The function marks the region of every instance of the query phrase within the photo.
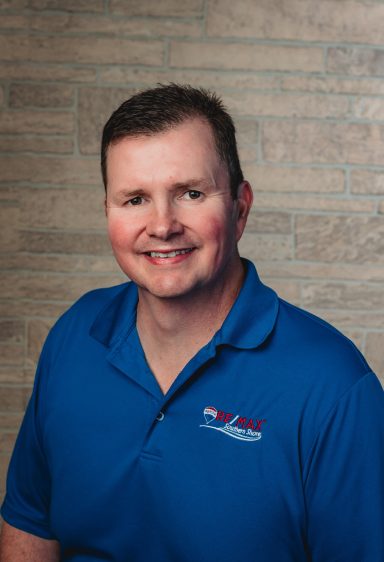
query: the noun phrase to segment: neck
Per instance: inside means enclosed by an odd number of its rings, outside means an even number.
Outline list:
[[[243,267],[239,259],[238,266],[232,270],[231,276],[218,288],[216,284],[211,290],[205,286],[203,294],[195,293],[181,298],[167,299],[156,298],[139,288],[139,299],[137,311],[137,327],[141,343],[148,363],[163,392],[166,393],[179,373],[194,355],[211,340],[213,336],[223,323],[237,297],[242,285],[244,277]]]
[[[178,298],[171,298],[161,299],[147,293],[139,288],[139,299],[137,313],[137,324],[140,335],[146,339],[150,338],[157,342],[174,347],[176,342],[189,339],[200,340],[203,345],[209,341],[214,333],[220,328],[237,297],[242,285],[244,277],[244,269],[239,260],[239,267],[234,268],[232,275],[219,288],[216,284],[213,288],[205,287],[201,294],[197,292]]]

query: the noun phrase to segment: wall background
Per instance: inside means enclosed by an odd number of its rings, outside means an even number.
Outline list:
[[[123,279],[112,258],[106,237],[98,154],[101,126],[119,103],[141,88],[168,81],[185,82],[218,90],[236,120],[243,167],[255,190],[255,207],[242,243],[242,253],[257,262],[261,276],[285,298],[328,319],[355,341],[380,376],[384,377],[384,6],[383,0],[91,0],[0,0],[0,267],[2,272],[0,303],[0,494],[4,487],[4,478],[13,443],[31,388],[36,360],[49,327],[68,305],[88,289],[118,283]]]

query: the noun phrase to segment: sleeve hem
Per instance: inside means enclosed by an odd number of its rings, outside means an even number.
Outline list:
[[[20,530],[31,534],[43,539],[52,540],[58,540],[51,532],[48,528],[41,525],[39,525],[20,514],[16,512],[5,503],[4,503],[1,508],[0,512],[5,522],[14,527]]]

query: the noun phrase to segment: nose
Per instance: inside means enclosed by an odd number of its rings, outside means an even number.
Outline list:
[[[169,239],[172,235],[181,234],[183,230],[183,227],[177,215],[177,211],[171,203],[164,203],[160,205],[154,205],[147,220],[146,229],[148,235],[163,240]]]

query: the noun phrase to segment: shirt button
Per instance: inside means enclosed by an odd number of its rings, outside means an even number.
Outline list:
[[[163,421],[164,417],[165,417],[163,412],[161,411],[160,411],[156,418],[157,421]]]

